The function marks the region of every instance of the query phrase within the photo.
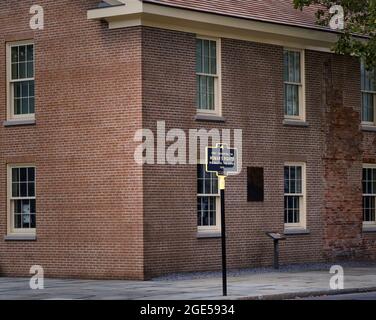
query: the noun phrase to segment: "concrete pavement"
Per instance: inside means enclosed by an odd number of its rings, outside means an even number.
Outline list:
[[[77,280],[45,279],[45,290],[30,290],[28,278],[0,278],[0,300],[11,299],[92,299],[105,300],[109,299],[142,300],[178,300],[223,299],[220,273],[208,273],[205,277],[185,275],[181,277],[162,278],[151,281],[147,281]],[[313,295],[331,294],[336,293],[329,288],[330,279],[333,275],[329,273],[329,268],[322,268],[318,270],[297,270],[293,271],[287,270],[262,272],[246,271],[229,273],[228,286],[229,299],[287,299],[297,297],[306,297]],[[376,265],[344,267],[345,283],[345,290],[340,293],[349,293],[368,291],[376,291]]]

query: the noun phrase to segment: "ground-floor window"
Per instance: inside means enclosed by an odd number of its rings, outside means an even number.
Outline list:
[[[286,163],[284,169],[284,220],[286,228],[305,228],[305,220],[306,222],[305,213],[305,163]]]
[[[376,193],[376,165],[364,165],[363,168],[362,186],[363,192],[363,225],[376,225],[375,205]]]
[[[8,165],[8,206],[9,216],[8,229],[10,234],[35,234],[36,226],[36,190],[35,186],[36,180],[36,170],[34,165]]]
[[[199,232],[216,231],[220,231],[220,194],[218,186],[218,179],[215,173],[210,173],[206,172],[205,165],[199,164],[197,167],[197,223]]]

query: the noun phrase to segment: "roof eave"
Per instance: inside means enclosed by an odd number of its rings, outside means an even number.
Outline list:
[[[279,39],[278,43],[282,42],[286,39],[290,38],[299,44],[299,38],[308,48],[311,41],[313,47],[318,47],[325,51],[330,51],[331,46],[335,43],[338,38],[338,32],[320,27],[314,28],[305,27],[287,24],[280,24],[269,21],[263,21],[237,16],[214,13],[157,3],[151,0],[122,0],[124,5],[113,6],[105,8],[95,9],[88,11],[88,19],[103,19],[108,22],[111,29],[138,25],[154,26],[190,32],[200,31],[205,34],[205,28],[212,30],[221,30],[225,37],[226,30],[231,30],[235,35],[237,29],[241,34],[247,33],[257,36],[255,42],[258,38],[262,43],[262,37],[266,37],[273,36]]]

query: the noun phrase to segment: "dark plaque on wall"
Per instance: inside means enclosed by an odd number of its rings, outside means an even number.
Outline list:
[[[264,201],[264,172],[263,168],[257,167],[247,167],[247,187],[248,201],[251,202]]]

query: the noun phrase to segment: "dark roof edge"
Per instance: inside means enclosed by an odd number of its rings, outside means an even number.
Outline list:
[[[148,3],[163,6],[176,8],[188,10],[190,11],[206,13],[228,17],[236,18],[246,20],[256,21],[268,23],[276,25],[281,25],[310,30],[333,33],[340,35],[342,32],[335,30],[318,26],[316,27],[311,27],[307,26],[288,23],[279,22],[263,19],[259,19],[247,17],[240,15],[220,13],[202,9],[190,8],[180,5],[165,3],[158,2],[158,0],[139,0],[146,3]],[[369,37],[362,35],[353,35],[360,38],[368,39]]]

